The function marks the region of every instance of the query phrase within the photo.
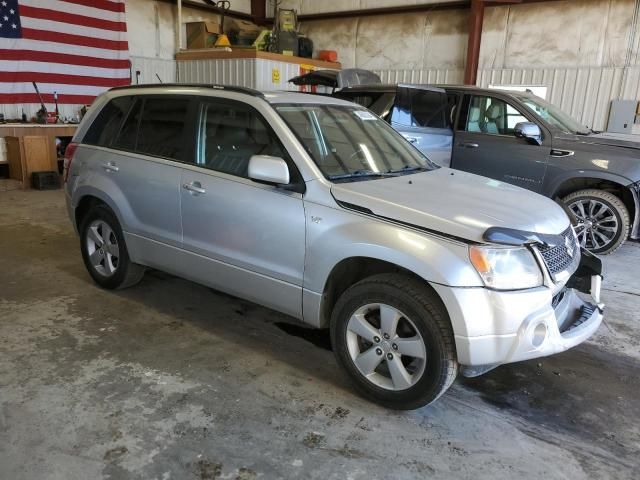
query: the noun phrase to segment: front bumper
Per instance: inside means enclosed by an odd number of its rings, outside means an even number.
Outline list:
[[[568,282],[566,287],[554,296],[551,289],[546,287],[519,291],[493,291],[482,288],[449,288],[447,292],[440,292],[452,316],[458,360],[462,367],[462,374],[466,376],[477,376],[499,365],[546,356],[561,352],[580,344],[593,335],[602,322],[604,305],[600,302],[601,276],[601,264],[598,257],[585,253],[578,269]]]

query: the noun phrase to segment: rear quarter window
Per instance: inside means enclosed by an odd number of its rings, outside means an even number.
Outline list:
[[[85,135],[82,142],[87,144],[101,146],[110,146],[120,130],[121,125],[130,108],[133,98],[130,96],[116,98],[108,102],[98,114]]]

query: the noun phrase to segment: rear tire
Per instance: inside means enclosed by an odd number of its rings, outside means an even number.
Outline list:
[[[577,221],[575,228],[581,246],[593,253],[603,255],[612,253],[624,243],[628,237],[631,223],[629,212],[622,200],[614,194],[606,191],[595,189],[585,189],[567,195],[563,200]]]
[[[79,229],[82,257],[88,272],[96,283],[103,288],[110,289],[122,289],[137,284],[144,275],[145,267],[131,262],[120,225],[114,213],[105,205],[100,204],[91,208],[83,218]]]
[[[333,348],[338,361],[348,374],[357,390],[367,398],[388,408],[405,410],[418,408],[434,402],[448,389],[456,378],[458,367],[453,333],[447,311],[436,293],[421,281],[401,274],[380,274],[365,279],[348,288],[339,299],[333,311],[331,321],[331,336]]]

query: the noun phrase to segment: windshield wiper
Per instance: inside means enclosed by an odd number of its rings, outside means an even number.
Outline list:
[[[353,172],[342,174],[334,175],[327,177],[331,180],[335,180],[352,178],[375,177],[388,177],[394,175],[384,172],[377,172],[370,170],[358,170]]]
[[[386,173],[390,174],[407,173],[418,171],[424,171],[428,170],[428,168],[424,166],[413,166],[407,165],[399,169],[392,170],[388,170]]]

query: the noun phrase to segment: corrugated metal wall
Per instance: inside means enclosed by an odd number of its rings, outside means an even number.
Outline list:
[[[171,59],[164,59],[152,57],[132,56],[131,59],[132,83],[136,83],[136,77],[135,72],[140,70],[139,83],[159,83],[156,74],[160,77],[163,83],[171,83],[176,82],[177,76],[176,61]]]
[[[301,74],[301,66],[297,64],[263,59],[239,59],[221,60],[203,59],[199,60],[178,61],[178,77],[180,82],[193,83],[208,83],[236,85],[265,91],[276,90],[298,90],[298,87],[288,83],[288,79]],[[274,70],[278,71],[278,80],[274,80]]]
[[[547,99],[584,124],[601,131],[606,128],[611,100],[620,99],[640,100],[640,67],[618,68],[599,68],[509,69],[480,69],[478,77],[478,85],[485,87],[492,85],[543,85],[548,88]],[[427,69],[429,70],[380,70],[376,71],[381,77],[383,82],[430,83],[457,84],[463,81],[463,70]]]

